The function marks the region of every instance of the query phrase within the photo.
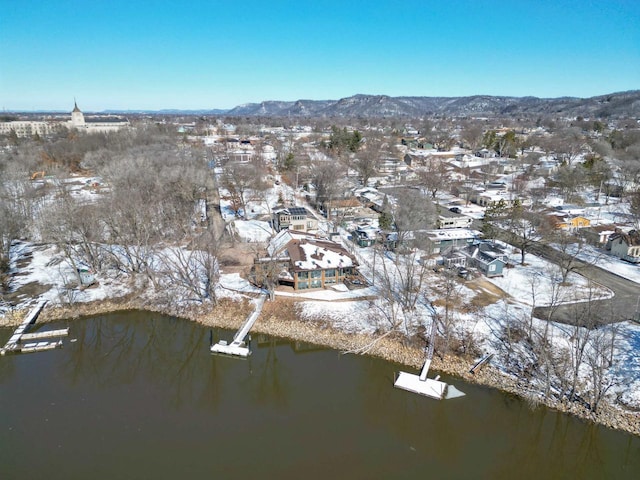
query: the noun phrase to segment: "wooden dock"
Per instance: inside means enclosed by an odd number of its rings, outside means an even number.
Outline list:
[[[210,352],[243,357],[247,357],[252,353],[244,341],[244,340],[260,315],[263,306],[267,298],[267,294],[261,294],[259,298],[257,299],[255,309],[247,318],[245,322],[233,337],[232,343],[222,340],[210,347]]]
[[[50,341],[42,341],[44,339],[60,337],[68,335],[69,328],[42,332],[31,333],[27,333],[29,329],[35,322],[40,313],[46,304],[48,300],[41,300],[29,313],[22,322],[16,329],[4,347],[0,348],[0,355],[5,355],[6,353],[13,352],[29,353],[50,350],[62,346],[62,340]],[[31,340],[31,342],[24,343],[25,340]]]

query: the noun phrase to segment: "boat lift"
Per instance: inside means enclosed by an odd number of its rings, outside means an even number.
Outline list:
[[[398,388],[439,400],[449,399],[466,395],[454,386],[441,381],[439,375],[433,379],[427,378],[428,373],[434,352],[435,339],[437,328],[435,318],[432,318],[431,332],[426,359],[419,375],[400,371],[393,385]]]

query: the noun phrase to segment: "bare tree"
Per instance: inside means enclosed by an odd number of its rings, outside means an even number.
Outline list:
[[[575,127],[570,127],[556,132],[550,143],[551,147],[555,153],[558,160],[565,162],[569,167],[573,166],[576,159],[585,152],[587,147],[585,139],[580,129]]]
[[[615,384],[614,377],[609,373],[614,364],[614,355],[617,337],[618,337],[618,326],[613,324],[600,328],[592,333],[589,346],[586,355],[586,363],[590,374],[589,403],[590,409],[595,413],[597,413],[599,405],[608,392]]]
[[[414,188],[409,188],[401,187],[390,190],[390,194],[395,196],[396,201],[393,210],[394,225],[396,230],[397,238],[397,248],[404,248],[403,243],[407,243],[407,248],[412,248],[421,246],[422,239],[419,231],[434,228],[437,221],[437,214],[435,205],[418,190]]]
[[[78,203],[72,198],[68,188],[64,183],[59,183],[57,187],[57,195],[56,202],[50,206],[42,217],[42,224],[40,230],[45,241],[55,244],[64,254],[65,259],[71,268],[74,276],[77,282],[77,287],[82,287],[82,281],[80,273],[82,260],[74,234],[76,230],[76,223],[78,207]]]
[[[477,150],[482,142],[483,135],[484,131],[484,127],[481,123],[477,121],[470,120],[463,123],[462,132],[461,136],[465,146],[472,150]]]
[[[328,216],[330,215],[325,206],[338,197],[339,187],[339,180],[344,177],[345,171],[338,162],[318,161],[312,165],[311,174],[311,178],[316,190],[316,205],[326,211]]]
[[[232,207],[237,215],[247,219],[247,196],[251,190],[255,188],[262,177],[260,173],[253,164],[235,163],[231,163],[224,166],[224,172],[221,183],[230,192]]]
[[[367,186],[369,179],[377,173],[380,162],[381,150],[383,143],[382,139],[377,136],[369,135],[365,138],[364,147],[358,153],[353,163],[354,169],[358,172],[361,177],[363,186]]]
[[[515,203],[509,210],[506,224],[507,229],[510,233],[510,243],[516,246],[520,249],[521,257],[521,264],[525,265],[525,257],[529,248],[542,238],[537,230],[541,219],[539,214],[527,209],[519,203]]]
[[[17,239],[26,225],[26,218],[23,213],[19,203],[20,199],[12,194],[10,190],[10,185],[4,182],[0,182],[0,292],[4,291],[8,285],[9,277],[5,274],[9,271],[10,251],[13,241]]]
[[[450,177],[445,163],[441,159],[428,156],[425,160],[424,166],[415,169],[418,179],[417,181],[419,185],[427,190],[430,194],[432,199],[435,199],[438,191],[446,190],[450,183]]]
[[[217,250],[217,240],[208,234],[205,238],[201,238],[196,248],[189,249],[181,248],[175,248],[161,251],[157,253],[160,263],[154,273],[156,277],[155,285],[162,285],[168,293],[167,297],[172,305],[179,305],[179,300],[186,300],[195,301],[199,303],[211,302],[214,306],[217,302],[215,289],[219,276],[219,270],[216,256]],[[184,298],[178,294],[183,291]]]

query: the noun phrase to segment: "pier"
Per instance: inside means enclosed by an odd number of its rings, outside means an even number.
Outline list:
[[[0,348],[0,356],[10,352],[21,353],[29,353],[50,350],[62,346],[62,340],[50,341],[44,339],[60,337],[68,335],[69,328],[42,332],[27,333],[29,329],[35,322],[40,313],[46,304],[48,300],[41,300],[29,313],[22,322],[16,329],[4,347]],[[30,342],[24,343],[25,339]]]
[[[254,311],[248,316],[245,322],[234,336],[231,344],[224,340],[222,340],[210,347],[211,352],[242,357],[248,357],[251,353],[249,347],[245,344],[244,340],[260,315],[262,309],[268,294],[261,294],[259,298],[257,299]]]

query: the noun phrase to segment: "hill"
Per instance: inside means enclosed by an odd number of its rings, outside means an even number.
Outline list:
[[[581,116],[591,118],[630,117],[640,117],[640,89],[586,98],[569,97],[551,98],[495,96],[481,95],[462,97],[392,97],[384,95],[364,95],[360,94],[338,100],[328,100],[269,101],[240,105],[226,112],[229,116],[283,116],[306,117],[412,117],[430,115],[469,116],[544,116],[549,115],[574,117]]]

